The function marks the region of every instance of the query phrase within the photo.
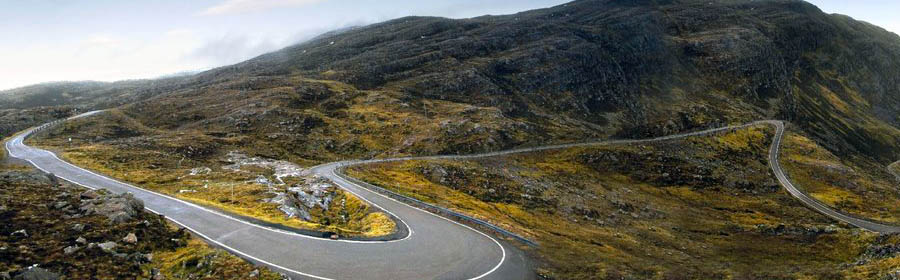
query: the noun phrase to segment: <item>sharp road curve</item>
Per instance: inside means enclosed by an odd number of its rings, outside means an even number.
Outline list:
[[[390,213],[402,221],[401,226],[408,226],[409,235],[393,241],[361,241],[325,239],[269,228],[244,221],[165,195],[142,189],[107,177],[73,165],[60,159],[52,152],[27,146],[23,142],[35,129],[30,129],[10,139],[5,145],[11,157],[25,160],[42,170],[63,179],[88,188],[104,188],[117,193],[129,192],[144,201],[145,207],[190,230],[215,245],[226,249],[256,263],[263,264],[298,279],[533,279],[533,273],[527,259],[517,249],[471,228],[393,200],[335,176],[333,172],[339,163],[315,167],[314,172],[334,180],[336,184]],[[76,116],[83,117],[93,113]]]
[[[30,134],[48,125],[27,130],[10,139],[5,145],[11,157],[26,160],[38,168],[70,182],[89,188],[104,188],[117,193],[130,192],[143,201],[147,208],[194,232],[209,242],[257,263],[262,264],[297,278],[324,279],[527,279],[535,278],[529,260],[518,249],[472,228],[394,200],[344,179],[336,174],[341,167],[370,163],[419,159],[468,159],[582,146],[637,143],[666,140],[707,134],[762,124],[773,125],[776,131],[769,153],[770,166],[781,184],[792,195],[809,207],[830,217],[865,229],[881,232],[900,231],[898,227],[876,223],[844,214],[832,209],[797,189],[788,179],[778,162],[778,153],[785,126],[781,121],[759,121],[746,124],[642,140],[616,140],[526,148],[471,155],[455,155],[345,161],[325,164],[310,168],[311,172],[332,180],[339,186],[387,212],[402,222],[397,225],[407,229],[408,235],[389,241],[367,241],[335,240],[313,237],[254,224],[165,195],[136,187],[73,165],[60,159],[52,152],[27,146],[23,142]],[[86,117],[98,112],[90,112],[72,118]]]

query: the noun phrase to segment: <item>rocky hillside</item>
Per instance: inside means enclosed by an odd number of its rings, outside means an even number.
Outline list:
[[[83,82],[58,82],[33,85],[4,91],[0,91],[0,109],[25,109],[37,107],[60,106],[76,106],[87,109],[96,108],[102,108],[121,105],[148,97],[158,92],[171,90],[180,86],[176,83],[180,79],[170,78],[171,79],[123,81],[112,83],[87,81]]]
[[[0,166],[0,233],[0,279],[244,279],[256,277],[260,279],[282,279],[281,276],[266,269],[260,269],[236,257],[209,247],[183,230],[174,229],[160,216],[144,211],[143,203],[128,194],[114,195],[104,191],[89,191],[58,180],[51,175],[5,166]]]
[[[12,135],[27,128],[49,122],[54,120],[71,116],[75,112],[74,108],[67,106],[58,106],[54,107],[44,107],[24,109],[0,109],[0,138],[4,138]]]
[[[201,73],[170,89],[126,107],[126,113],[150,126],[167,129],[198,129],[217,135],[251,135],[296,157],[325,159],[394,153],[467,152],[614,135],[638,137],[754,119],[775,118],[791,120],[840,155],[862,155],[883,164],[896,160],[900,103],[900,37],[881,28],[840,15],[828,15],[809,3],[783,0],[745,1],[720,0],[624,1],[584,0],[550,8],[502,16],[489,16],[459,20],[423,17],[408,17],[328,35],[244,62]]]

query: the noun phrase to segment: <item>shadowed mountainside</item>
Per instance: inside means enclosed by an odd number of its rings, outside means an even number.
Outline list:
[[[492,149],[567,138],[553,133],[562,129],[581,132],[579,136],[605,135],[611,130],[622,136],[647,136],[750,119],[775,118],[791,120],[841,154],[862,153],[881,162],[894,160],[900,133],[896,130],[900,83],[900,37],[875,26],[843,16],[825,14],[811,4],[799,1],[578,1],[556,7],[503,16],[489,16],[459,20],[424,17],[408,17],[326,36],[242,63],[209,71],[192,78],[209,85],[166,93],[130,107],[131,114],[152,125],[173,128],[199,126],[247,108],[242,102],[252,98],[287,101],[272,109],[296,112],[308,109],[332,115],[361,101],[346,97],[337,98],[327,90],[310,86],[309,80],[336,81],[364,94],[373,91],[409,106],[407,112],[425,117],[453,114],[429,107],[428,101],[441,101],[499,110],[490,121],[508,121],[514,124],[497,128],[498,138],[457,139],[466,147],[448,147],[445,152]],[[362,135],[383,132],[384,128],[354,134]],[[260,124],[249,123],[252,131],[261,131]],[[160,119],[160,115],[173,115],[176,120]],[[433,138],[463,138],[455,134]],[[405,138],[385,144],[401,145]],[[419,147],[410,153],[427,151]],[[530,137],[515,137],[524,132]]]

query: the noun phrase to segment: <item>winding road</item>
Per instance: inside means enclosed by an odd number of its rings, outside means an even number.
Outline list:
[[[16,135],[4,144],[10,156],[28,161],[42,171],[53,174],[60,178],[91,189],[104,188],[116,193],[132,192],[135,197],[144,201],[145,207],[190,230],[209,242],[259,264],[264,265],[298,279],[533,279],[534,273],[529,261],[521,251],[472,228],[396,201],[338,177],[333,172],[337,164],[324,165],[313,169],[318,174],[330,178],[341,187],[389,213],[403,222],[399,225],[408,227],[408,234],[400,239],[388,241],[368,241],[334,240],[309,236],[267,227],[244,221],[185,201],[130,185],[73,165],[60,159],[52,152],[27,146],[22,142],[33,132],[47,127],[41,126]],[[90,112],[72,118],[86,117],[97,112]]]
[[[408,234],[396,240],[372,241],[333,240],[309,236],[254,224],[165,195],[136,187],[73,165],[60,159],[52,152],[27,146],[22,141],[34,132],[46,128],[51,124],[27,130],[10,139],[5,145],[11,157],[25,160],[42,170],[63,179],[88,188],[104,188],[117,193],[130,192],[143,201],[147,208],[192,231],[214,245],[221,247],[256,263],[265,265],[296,278],[327,279],[533,279],[535,275],[527,257],[515,247],[469,227],[389,198],[338,176],[340,168],[353,165],[393,161],[429,159],[469,159],[583,146],[639,143],[674,139],[707,134],[764,124],[775,126],[776,130],[769,153],[769,163],[779,182],[793,196],[809,207],[836,220],[875,232],[898,232],[900,228],[877,223],[843,214],[810,197],[791,183],[778,162],[778,154],[784,131],[784,125],[782,121],[769,120],[642,140],[615,140],[525,148],[471,155],[454,155],[342,161],[311,167],[311,172],[330,179],[339,186],[390,214],[400,221],[399,226],[406,227]],[[89,112],[72,118],[89,116],[98,112]]]

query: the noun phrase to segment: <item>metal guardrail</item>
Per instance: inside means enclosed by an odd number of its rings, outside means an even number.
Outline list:
[[[499,234],[516,240],[533,247],[537,247],[538,243],[492,224],[486,221],[469,216],[443,207],[438,206],[410,197],[391,191],[381,187],[370,184],[343,174],[343,170],[347,167],[339,167],[335,173],[342,178],[357,184],[371,190],[388,196],[397,200],[440,215],[480,226],[488,229]]]
[[[23,140],[27,140],[33,136],[38,132],[40,132],[67,120],[67,119],[63,118],[65,119],[59,119],[42,125],[37,127],[32,130],[27,132],[25,136],[24,134]]]

